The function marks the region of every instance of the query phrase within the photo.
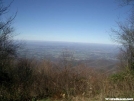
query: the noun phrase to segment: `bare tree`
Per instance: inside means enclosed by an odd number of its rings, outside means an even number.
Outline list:
[[[119,24],[120,31],[113,31],[115,32],[117,36],[116,35],[117,40],[115,40],[123,46],[121,49],[121,50],[123,54],[124,55],[122,55],[127,62],[127,66],[129,69],[133,69],[134,71],[134,31],[133,27],[129,27],[129,25],[127,25]]]
[[[11,38],[13,38],[13,34],[14,30],[12,26],[11,28],[11,24],[16,15],[16,13],[12,18],[11,16],[8,20],[7,18],[7,21],[2,21],[1,17],[2,19],[3,15],[7,13],[10,6],[12,2],[7,6],[3,6],[3,4],[2,0],[0,0],[0,56],[0,60],[7,58],[16,56],[17,50],[18,45],[16,45],[13,43],[13,39]]]
[[[4,78],[8,78],[7,69],[9,69],[10,65],[10,61],[17,56],[17,50],[19,46],[20,45],[14,44],[13,39],[14,30],[12,26],[10,25],[12,25],[12,21],[13,21],[16,15],[16,13],[13,17],[9,17],[9,19],[5,19],[3,20],[1,19],[5,17],[4,16],[7,12],[8,14],[8,11],[13,1],[8,4],[10,5],[4,6],[3,1],[4,0],[0,0],[0,81],[3,82],[1,81],[6,79]]]
[[[128,63],[126,65],[127,69],[132,70],[134,70],[134,12],[133,12],[134,10],[132,10],[132,13],[130,17],[129,18],[126,23],[120,23],[122,22],[117,23],[119,28],[119,30],[113,30],[113,31],[115,34],[115,38],[116,42],[120,43],[122,46],[121,51],[122,55],[121,55],[124,60],[124,62]],[[128,5],[128,4],[132,4],[133,7],[134,1],[134,0],[121,0],[123,4]]]

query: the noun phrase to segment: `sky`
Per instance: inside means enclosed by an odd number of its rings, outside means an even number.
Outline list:
[[[111,28],[117,28],[117,23],[115,23],[119,21],[123,21],[128,17],[128,13],[130,9],[130,8],[126,6],[124,7],[119,6],[120,2],[116,2],[121,0],[14,0],[14,1],[11,6],[7,15],[5,16],[13,16],[17,11],[17,15],[13,22],[13,26],[16,34],[15,39],[22,40],[29,40],[50,41],[59,41],[72,42],[93,43],[113,44],[114,42],[111,38]],[[8,5],[12,0],[2,0],[4,1],[4,5]]]

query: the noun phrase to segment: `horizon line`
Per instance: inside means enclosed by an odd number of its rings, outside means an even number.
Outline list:
[[[111,45],[120,45],[117,43],[104,43],[90,42],[81,42],[75,41],[77,42],[73,41],[59,41],[53,40],[55,41],[49,40],[34,40],[20,39],[15,39],[13,40],[20,41],[30,41],[43,42],[55,42],[68,43],[75,43],[88,44],[98,44]]]

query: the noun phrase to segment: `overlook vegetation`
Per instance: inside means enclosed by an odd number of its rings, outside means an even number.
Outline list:
[[[16,15],[8,19],[5,22],[1,20],[1,18],[7,11],[12,3],[7,6],[2,6],[2,0],[0,0],[0,97],[0,101],[55,101],[104,101],[106,97],[113,98],[134,98],[134,30],[133,19],[130,20],[127,25],[119,24],[120,32],[114,30],[117,36],[116,40],[121,43],[124,47],[121,52],[119,59],[120,59],[119,68],[116,73],[112,74],[106,70],[101,71],[103,70],[88,67],[86,64],[82,63],[74,64],[72,56],[66,57],[64,53],[59,62],[52,62],[48,60],[43,60],[39,61],[33,58],[19,57],[17,53],[18,49],[22,49],[20,44],[15,44],[12,38],[14,32],[11,24],[14,19]],[[133,0],[124,0],[123,4],[133,3]]]

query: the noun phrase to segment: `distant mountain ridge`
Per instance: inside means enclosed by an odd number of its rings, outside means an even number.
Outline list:
[[[21,50],[20,49],[21,55],[25,53],[27,53],[30,58],[31,56],[37,58],[59,58],[62,54],[62,53],[66,52],[70,52],[70,54],[72,54],[76,60],[80,60],[97,59],[107,59],[116,60],[116,57],[119,51],[118,46],[114,45],[100,44],[96,44],[88,43],[90,44],[84,43],[79,43],[63,42],[55,42],[43,41],[45,42],[41,41],[25,41],[21,42],[24,43],[24,48],[25,49]]]
[[[22,41],[23,48],[18,52],[20,55],[21,56],[32,58],[39,60],[42,59],[49,60],[54,62],[58,62],[59,61],[64,57],[69,60],[69,58],[73,58],[74,61],[72,61],[76,63],[75,64],[83,63],[89,67],[98,68],[102,69],[103,70],[109,70],[116,71],[114,70],[118,67],[117,64],[119,61],[117,58],[118,52],[119,54],[119,49],[117,45],[98,44],[88,44],[80,43],[56,42],[52,42],[46,41],[42,42],[36,41]]]

